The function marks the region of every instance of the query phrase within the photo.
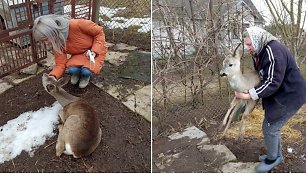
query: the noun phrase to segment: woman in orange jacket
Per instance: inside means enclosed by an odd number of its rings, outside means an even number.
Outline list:
[[[53,76],[57,79],[61,78],[65,72],[66,68],[71,75],[71,84],[77,84],[79,80],[79,88],[84,88],[88,85],[91,74],[99,74],[99,73],[104,62],[107,50],[105,46],[105,36],[102,27],[89,20],[81,19],[71,19],[65,16],[52,14],[41,16],[35,19],[33,29],[33,36],[36,41],[42,41],[48,44],[52,44],[55,60],[55,67],[49,74],[49,76]],[[67,54],[72,55],[68,60]]]

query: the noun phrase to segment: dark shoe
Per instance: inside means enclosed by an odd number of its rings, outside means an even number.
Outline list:
[[[267,158],[267,155],[265,153],[264,155],[260,155],[259,157],[259,161],[262,162]],[[283,162],[283,157],[281,155],[281,159]]]
[[[256,167],[255,169],[257,173],[264,173],[268,172],[278,165],[282,162],[282,158],[281,157],[277,157],[275,161],[271,164],[266,164],[264,161],[262,162],[257,166]]]

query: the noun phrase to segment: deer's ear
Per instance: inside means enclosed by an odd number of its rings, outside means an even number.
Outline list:
[[[239,60],[241,56],[242,54],[242,53],[239,49],[239,48],[241,45],[241,43],[239,43],[236,47],[233,52],[232,57],[239,58]]]
[[[43,73],[43,78],[48,78],[50,76],[46,73]]]
[[[62,87],[68,83],[69,82],[69,78],[65,77],[60,78],[57,82],[57,85],[60,87]]]
[[[242,56],[243,52],[243,50],[237,50],[236,53],[235,58],[240,60]]]

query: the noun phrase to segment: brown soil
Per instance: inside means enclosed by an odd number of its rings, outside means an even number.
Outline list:
[[[57,136],[55,136],[49,140],[42,146],[37,149],[32,158],[24,152],[11,161],[0,164],[0,172],[55,172],[59,173],[66,172],[151,172],[151,151],[150,128],[150,124],[144,119],[132,112],[117,100],[112,97],[98,88],[91,84],[84,89],[80,89],[67,83],[65,89],[71,94],[82,97],[90,103],[95,108],[100,121],[100,125],[102,130],[102,138],[101,143],[95,151],[87,157],[82,159],[75,159],[71,156],[63,155],[60,158],[55,156],[55,143]],[[8,90],[4,93],[0,95],[0,126],[4,125],[8,121],[15,118],[24,112],[37,110],[45,106],[49,106],[56,100],[44,90],[41,81],[41,73],[35,77],[20,84]]]
[[[208,150],[203,153],[199,153],[199,151],[195,145],[200,142],[192,139],[190,142],[189,138],[184,138],[176,140],[169,141],[166,137],[161,137],[153,141],[153,162],[152,169],[154,173],[161,173],[159,172],[166,173],[213,173],[218,172],[218,170],[221,166],[222,159],[222,155],[217,154],[213,151]],[[155,165],[158,163],[158,159],[160,154],[168,155],[172,155],[180,152],[179,158],[174,159],[174,161],[170,165],[172,166],[161,170]],[[167,162],[167,159],[162,160]],[[181,166],[184,165],[184,167]]]
[[[264,143],[262,138],[252,137],[248,137],[241,141],[235,139],[235,137],[231,138],[220,138],[220,125],[227,110],[228,106],[226,99],[220,99],[216,98],[212,100],[208,100],[203,104],[194,106],[188,105],[175,106],[167,111],[167,115],[160,118],[162,124],[158,125],[160,134],[153,140],[153,162],[156,160],[158,153],[164,152],[168,150],[163,141],[167,135],[181,130],[191,125],[194,125],[201,129],[207,134],[211,141],[211,144],[224,144],[233,152],[239,162],[258,162],[258,156],[265,153]],[[282,145],[283,145],[282,149],[284,158],[284,163],[275,168],[270,172],[284,173],[291,172],[306,173],[306,139],[304,138],[306,135],[306,124],[305,123],[295,125],[294,128],[302,132],[302,140],[293,143],[290,139],[283,139]],[[214,154],[203,154],[202,157],[195,156],[195,158],[203,158],[202,163],[194,162],[188,163],[187,168],[192,170],[188,172],[216,172],[218,167],[220,167],[218,160],[223,160],[214,157]],[[154,106],[153,109],[154,114],[160,117],[164,111],[158,111],[158,106]],[[294,149],[294,153],[288,153],[287,149],[288,145]],[[160,172],[154,164],[153,163],[153,172]],[[182,169],[182,166],[173,166],[177,171]],[[306,116],[306,112],[300,112],[300,114]],[[306,110],[306,104],[302,109]],[[159,148],[161,147],[166,147],[163,149]],[[195,147],[194,150],[198,150]],[[191,151],[190,154],[194,154]]]

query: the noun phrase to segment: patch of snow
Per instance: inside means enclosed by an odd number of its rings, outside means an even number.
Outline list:
[[[306,157],[305,154],[301,155],[300,158],[304,161],[306,161]]]
[[[16,118],[9,121],[4,125],[0,127],[0,164],[10,160],[21,154],[22,151],[26,151],[31,157],[34,156],[34,153],[37,148],[45,143],[45,141],[55,135],[54,130],[59,121],[58,112],[62,107],[57,101],[50,107],[46,107],[42,108],[37,111],[32,111],[26,112],[22,114]]]
[[[293,151],[294,149],[290,147],[287,147],[287,152],[289,153],[293,153]]]
[[[114,9],[102,6],[101,5],[99,12],[99,14],[105,15],[110,18],[112,18],[119,10],[123,10],[127,8],[126,7],[116,8]]]
[[[188,137],[190,139],[198,139],[206,137],[207,135],[202,131],[196,127],[194,126],[187,128],[181,133],[178,132],[173,134],[167,137],[171,140],[174,140],[179,139],[184,137]]]
[[[151,19],[149,15],[145,15],[144,18],[129,18],[129,19],[122,17],[117,17],[119,16],[114,17],[118,12],[118,11],[126,9],[126,7],[116,8],[114,9],[102,6],[101,5],[99,12],[100,16],[104,15],[111,19],[106,21],[104,21],[101,17],[98,21],[102,21],[104,25],[110,29],[117,29],[115,28],[125,29],[132,25],[140,26],[140,29],[136,30],[139,32],[149,32],[151,29]],[[85,12],[88,12],[89,10],[88,6],[85,7],[77,4],[76,9],[76,13],[78,13],[82,12],[82,15],[78,17],[85,17]],[[67,5],[63,7],[66,14],[67,13],[71,12],[71,5]]]

